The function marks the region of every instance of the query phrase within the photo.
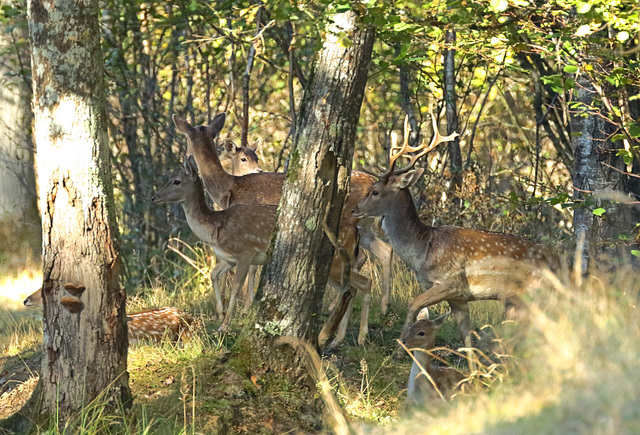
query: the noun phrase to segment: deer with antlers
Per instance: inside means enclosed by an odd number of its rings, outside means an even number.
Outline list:
[[[434,137],[429,146],[423,143],[415,147],[409,146],[408,141],[410,129],[405,119],[403,145],[390,151],[390,167],[370,189],[366,197],[352,210],[355,217],[377,216],[382,217],[382,228],[389,237],[393,249],[415,273],[420,283],[428,290],[414,299],[409,306],[401,337],[405,337],[410,324],[420,309],[444,301],[449,303],[466,347],[471,345],[471,325],[468,302],[479,300],[495,299],[503,301],[508,308],[524,309],[525,305],[521,298],[523,292],[532,282],[535,271],[546,265],[555,266],[557,261],[553,255],[540,245],[513,235],[449,226],[431,227],[421,221],[408,188],[415,184],[425,169],[413,167],[417,160],[432,150],[440,143],[449,141],[456,137],[457,133],[445,136],[439,134],[435,118],[432,114]],[[402,156],[409,157],[409,164],[400,170],[395,169],[397,160]]]

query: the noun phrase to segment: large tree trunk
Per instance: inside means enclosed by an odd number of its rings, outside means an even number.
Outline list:
[[[300,368],[299,360],[291,349],[281,349],[274,344],[277,337],[289,335],[315,343],[319,329],[319,316],[333,249],[323,230],[323,222],[335,233],[338,227],[351,170],[355,136],[374,39],[374,29],[359,27],[353,11],[335,15],[315,66],[314,74],[305,93],[280,207],[276,236],[262,274],[256,300],[239,340],[239,349],[249,349],[256,362],[272,367]],[[351,44],[340,43],[345,35],[349,37]]]
[[[47,0],[30,0],[28,7],[32,53],[34,125],[42,216],[44,261],[43,272],[44,332],[43,368],[40,380],[43,392],[42,413],[56,416],[63,423],[105,390],[104,398],[113,406],[130,401],[127,367],[127,334],[125,318],[125,296],[118,283],[120,262],[110,170],[103,77],[103,62],[100,46],[97,1]]]
[[[29,54],[27,49],[20,46],[17,42],[27,38],[27,32],[18,25],[25,17],[21,14],[8,19],[6,25],[9,30],[0,34],[0,75],[0,241],[0,253],[9,254],[20,254],[23,249],[39,252],[41,243],[40,234],[41,225],[36,203],[36,187],[33,163],[33,152],[30,133],[31,116],[30,101],[31,96],[29,84],[27,80],[28,72]],[[10,7],[9,2],[1,1],[2,7]]]

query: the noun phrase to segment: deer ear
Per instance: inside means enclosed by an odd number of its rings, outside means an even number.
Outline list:
[[[173,121],[178,131],[183,134],[187,136],[192,136],[195,131],[195,129],[183,118],[175,114],[173,116]]]
[[[429,312],[428,307],[424,307],[418,314],[416,318],[416,321],[424,320],[425,319],[429,319]]]
[[[247,145],[248,148],[254,151],[256,151],[260,144],[260,139],[256,139],[253,143]]]
[[[190,177],[194,178],[199,176],[198,175],[198,169],[197,164],[193,155],[189,155],[185,163],[185,168]]]
[[[444,321],[451,313],[452,312],[448,311],[446,313],[431,321],[431,322],[436,328],[440,328],[443,325]]]
[[[226,139],[224,143],[224,148],[229,155],[234,155],[238,152],[238,148],[236,144],[231,140],[230,139]]]
[[[402,189],[407,188],[415,184],[422,175],[424,171],[424,168],[417,168],[395,176],[392,182],[392,186],[397,189]]]
[[[212,137],[214,137],[221,131],[224,126],[226,118],[226,114],[224,112],[222,113],[217,115],[211,122],[208,127],[211,133]]]

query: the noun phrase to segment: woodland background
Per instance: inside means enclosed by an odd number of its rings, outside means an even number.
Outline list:
[[[434,225],[451,224],[517,234],[551,246],[571,261],[578,234],[585,233],[584,266],[598,271],[606,295],[588,287],[599,302],[590,305],[605,317],[592,316],[587,323],[614,322],[607,332],[597,326],[607,344],[612,335],[625,330],[623,341],[638,328],[637,314],[630,310],[638,290],[636,274],[640,161],[639,5],[630,1],[510,1],[390,2],[376,0],[360,2],[191,2],[108,1],[102,2],[101,37],[107,87],[111,160],[124,266],[122,281],[130,296],[129,305],[138,308],[170,302],[206,316],[214,311],[206,293],[211,252],[191,235],[179,207],[154,207],[149,198],[181,163],[186,144],[170,120],[177,113],[195,124],[206,124],[220,111],[228,114],[223,134],[240,143],[260,139],[259,157],[264,171],[283,171],[286,167],[296,115],[327,22],[335,13],[351,8],[378,30],[358,130],[355,166],[370,169],[386,167],[388,150],[408,115],[417,141],[431,139],[429,108],[438,114],[442,131],[462,133],[458,141],[433,152],[423,163],[428,170],[413,194],[424,222]],[[8,281],[26,270],[37,276],[40,246],[40,225],[36,198],[34,150],[31,144],[30,65],[25,3],[4,0],[1,11],[0,72],[0,265]],[[373,390],[383,404],[356,394],[370,409],[365,416],[349,410],[355,420],[383,423],[396,419],[399,405],[391,399],[406,379],[401,365],[379,361],[376,370],[392,364],[394,372],[384,376],[386,386],[395,375],[399,386],[389,394]],[[412,292],[419,291],[410,274],[399,265],[394,284],[397,311],[403,310]],[[24,329],[9,331],[6,346],[23,350],[36,340],[38,325],[28,323],[24,345]],[[393,346],[393,318],[380,319],[380,334],[371,345]],[[345,371],[363,385],[366,370],[357,365],[372,349],[353,355]],[[617,429],[638,427],[638,415],[624,404],[614,416],[628,426],[610,426]],[[183,416],[180,424],[205,427],[210,416],[207,410],[199,418]],[[197,345],[175,358],[193,369],[195,357]],[[619,373],[623,380],[635,365],[616,352],[624,362]],[[484,320],[497,325],[499,316],[490,310]],[[470,412],[468,401],[451,412]],[[610,301],[611,297],[630,297],[628,304]],[[564,354],[564,367],[577,363]],[[548,311],[566,312],[561,303]],[[574,328],[580,342],[580,333],[594,330]],[[542,337],[554,329],[546,323]],[[26,296],[38,286],[19,291]],[[377,270],[372,266],[375,287]]]

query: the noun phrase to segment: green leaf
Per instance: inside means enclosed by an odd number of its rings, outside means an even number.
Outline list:
[[[640,258],[640,251],[638,250],[631,250],[631,254],[635,256]]]
[[[491,0],[490,5],[494,12],[498,13],[503,12],[507,9],[508,5],[508,1],[506,0]]]
[[[629,135],[632,137],[640,137],[640,124],[636,123],[635,123],[631,125],[629,129]]]
[[[576,9],[578,14],[584,14],[590,11],[591,7],[591,4],[587,2],[578,2],[577,5],[577,9]]]
[[[628,40],[630,36],[628,32],[624,31],[620,31],[616,36],[616,38],[619,42],[623,43]]]
[[[578,37],[590,35],[592,33],[591,30],[590,25],[586,24],[579,27],[574,36],[576,36]]]
[[[564,69],[563,69],[565,73],[573,74],[577,72],[578,71],[578,67],[574,65],[565,65]]]
[[[602,216],[607,211],[603,208],[598,208],[593,211],[594,216],[595,215],[598,216]]]

